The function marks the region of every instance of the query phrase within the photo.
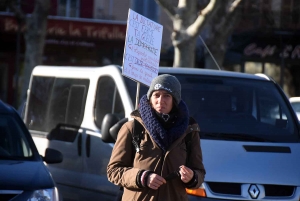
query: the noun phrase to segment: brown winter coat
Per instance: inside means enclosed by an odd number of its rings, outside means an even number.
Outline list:
[[[107,173],[109,181],[117,185],[124,187],[124,193],[121,201],[184,201],[188,200],[184,184],[179,178],[171,180],[161,186],[158,190],[154,190],[147,187],[141,188],[138,187],[136,182],[137,174],[141,169],[154,171],[155,173],[164,177],[176,170],[178,170],[180,165],[185,165],[194,170],[198,177],[198,184],[193,188],[197,188],[204,182],[205,170],[202,161],[202,154],[200,145],[199,128],[198,124],[189,125],[184,135],[179,138],[170,146],[165,155],[163,155],[163,152],[150,136],[148,131],[144,134],[140,144],[140,153],[135,153],[132,143],[133,121],[129,121],[123,125],[119,132],[117,140],[114,146],[110,160],[107,169]],[[185,164],[187,155],[186,149],[185,136],[192,131],[192,144],[190,160],[189,164]],[[142,119],[138,116],[132,116],[136,119],[144,126]]]

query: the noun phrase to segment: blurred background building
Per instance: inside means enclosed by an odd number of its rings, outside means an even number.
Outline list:
[[[43,65],[86,66],[100,66],[110,64],[122,65],[123,54],[126,34],[126,22],[129,8],[163,25],[163,34],[160,66],[172,66],[173,60],[173,49],[170,37],[173,28],[171,21],[162,9],[152,0],[51,0],[51,8],[48,20],[46,42],[43,61]],[[240,21],[232,35],[228,39],[227,51],[222,65],[225,70],[230,70],[253,73],[265,73],[270,75],[283,86],[288,83],[289,88],[285,90],[289,96],[300,95],[300,79],[296,79],[300,72],[299,68],[300,54],[300,41],[299,37],[300,23],[300,0],[244,0],[242,4],[243,10]],[[24,40],[22,33],[25,27],[20,27],[14,15],[5,5],[0,3],[0,99],[13,104],[14,92],[18,80],[22,78],[22,71],[24,59]],[[196,68],[204,68],[204,58],[208,51],[199,39],[196,55]],[[20,0],[22,10],[26,13],[31,14],[34,8],[34,0]],[[205,32],[200,34],[205,38]],[[174,5],[178,2],[174,0]]]

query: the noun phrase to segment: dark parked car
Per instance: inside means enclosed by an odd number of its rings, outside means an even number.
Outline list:
[[[11,200],[16,201],[36,201],[40,200],[51,201],[59,201],[59,194],[51,175],[48,170],[44,162],[49,163],[58,163],[62,161],[62,154],[58,151],[49,148],[46,150],[45,157],[40,156],[30,134],[21,118],[15,109],[0,100],[0,201],[7,201]]]

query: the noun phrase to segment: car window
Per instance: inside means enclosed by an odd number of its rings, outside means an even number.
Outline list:
[[[46,118],[47,114],[47,110],[49,103],[50,98],[55,79],[54,77],[42,77],[34,76],[32,80],[32,84],[29,96],[28,107],[28,111],[26,115],[26,122],[25,122],[27,127],[32,130],[37,130],[46,131],[47,120]]]
[[[230,77],[204,76],[200,75],[181,75],[175,74],[181,83],[182,89],[181,88],[182,98],[189,107],[190,115],[196,119],[200,126],[201,133],[207,133],[219,136],[218,134],[257,136],[270,141],[290,141],[294,142],[298,140],[295,123],[292,114],[278,89],[273,82],[250,79],[246,79]],[[131,95],[132,100],[135,100],[136,88],[136,82],[129,79],[125,79]],[[148,87],[142,87],[140,95],[141,96],[147,93]],[[208,137],[203,135],[202,138]],[[217,136],[214,139],[219,139]]]
[[[24,132],[17,121],[13,118],[13,116],[5,114],[0,114],[0,158],[16,158],[20,159],[25,158],[29,158],[33,156],[32,150]]]
[[[125,110],[116,84],[113,78],[109,76],[103,76],[98,79],[97,89],[95,105],[95,122],[98,127],[101,128],[102,122],[103,119],[106,114],[110,113],[114,114],[120,119],[124,118],[125,116]]]
[[[89,81],[84,79],[76,79],[56,78],[54,83],[53,90],[47,111],[47,117],[46,115],[47,120],[46,131],[49,131],[56,127],[58,124],[63,123],[76,126],[80,126],[83,119],[84,109],[85,104],[86,100]]]
[[[89,83],[89,79],[73,79],[63,78],[45,77],[41,77],[35,76],[33,78],[32,85],[29,97],[29,102],[27,115],[26,120],[26,126],[31,130],[47,131],[48,132],[55,128],[58,124],[62,123],[71,125],[76,126],[80,126],[83,119],[85,105]]]

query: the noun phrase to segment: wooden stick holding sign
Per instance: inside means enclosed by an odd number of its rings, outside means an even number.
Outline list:
[[[122,75],[127,77],[137,82],[136,102],[135,109],[138,109],[138,105],[140,88],[140,83],[145,85],[150,86],[151,82],[158,74],[160,54],[163,26],[141,15],[130,9],[129,10],[128,15],[126,37],[124,51],[123,62]]]
[[[138,109],[139,99],[140,86],[140,82],[137,82],[137,86],[136,97],[136,102],[135,109]]]

